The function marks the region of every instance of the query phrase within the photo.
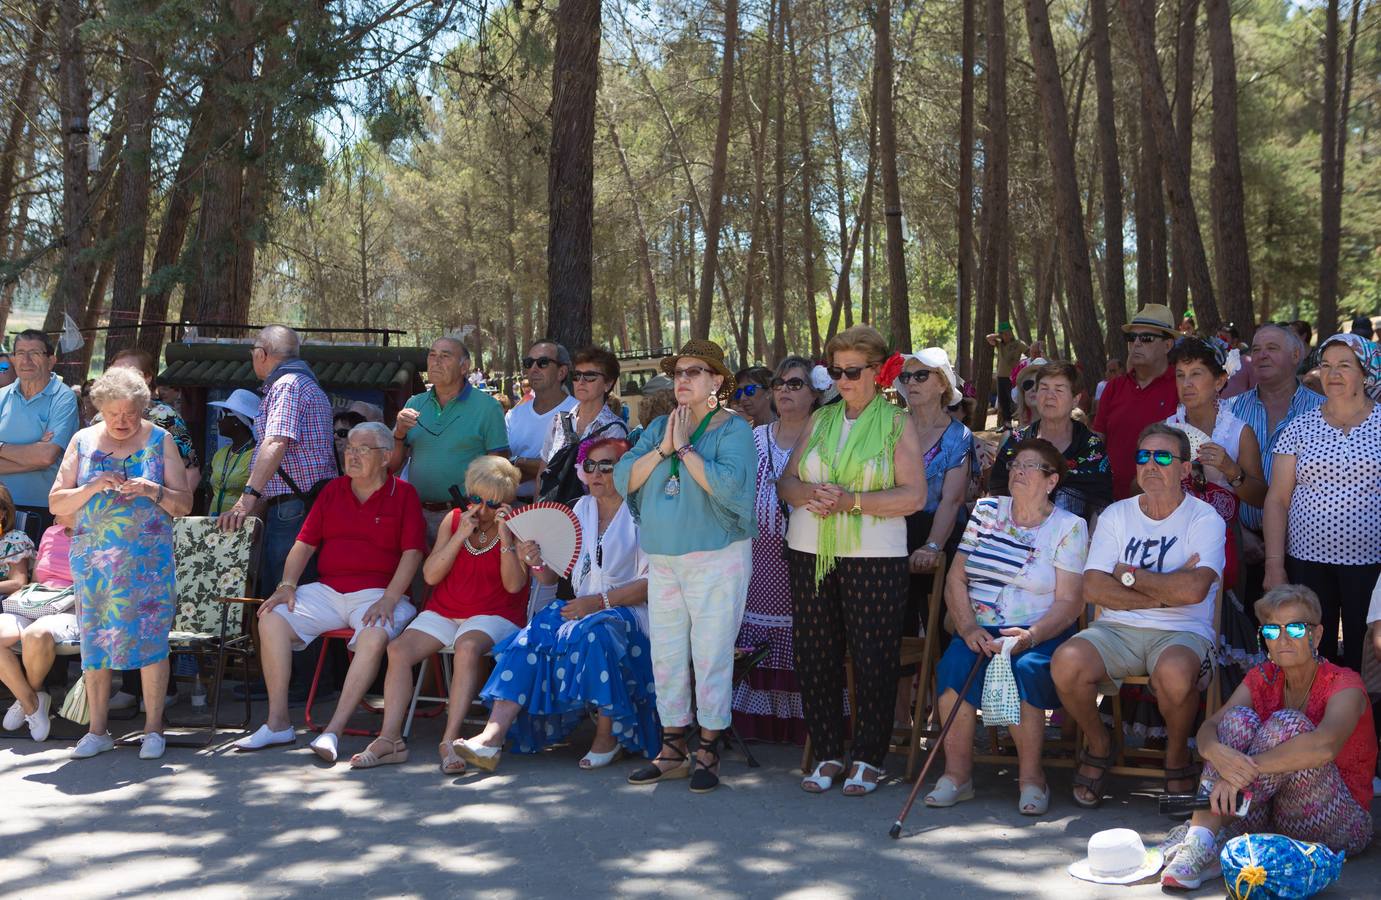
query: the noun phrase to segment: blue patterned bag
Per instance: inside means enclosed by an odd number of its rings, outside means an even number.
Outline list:
[[[1234,900],[1292,900],[1311,897],[1324,890],[1339,877],[1346,855],[1334,852],[1322,844],[1299,841],[1279,834],[1262,833],[1242,835],[1229,840],[1219,855],[1228,894]]]

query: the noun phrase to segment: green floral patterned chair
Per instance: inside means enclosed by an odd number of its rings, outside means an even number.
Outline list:
[[[243,682],[250,682],[249,666],[253,651],[253,637],[245,625],[247,606],[260,602],[246,596],[255,570],[262,522],[252,517],[237,531],[221,532],[215,517],[182,517],[174,520],[174,548],[176,572],[177,608],[170,640],[170,652],[193,655],[205,660],[215,657],[214,666],[209,668],[208,691],[213,695],[210,724],[169,722],[169,726],[206,728],[204,741],[169,738],[171,744],[208,746],[222,727],[243,730],[248,726],[252,712],[247,693],[242,721],[222,724],[219,719],[223,680],[228,659],[240,661]],[[202,664],[201,671],[208,674],[208,667]]]

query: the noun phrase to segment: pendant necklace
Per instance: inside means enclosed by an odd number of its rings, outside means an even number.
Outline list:
[[[664,492],[666,496],[674,498],[680,494],[681,488],[679,475],[681,458],[680,453],[682,448],[677,448],[671,462],[671,473],[665,486]],[[717,408],[712,408],[700,422],[692,434],[686,446],[688,448],[693,446],[705,432]]]

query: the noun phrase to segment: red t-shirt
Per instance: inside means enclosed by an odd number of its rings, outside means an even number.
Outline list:
[[[349,477],[341,476],[325,485],[305,520],[296,540],[316,547],[319,581],[342,593],[386,587],[393,578],[402,554],[411,549],[427,554],[426,527],[418,494],[412,485],[393,476],[362,503],[354,495]]]
[[[426,606],[427,610],[452,619],[464,619],[481,615],[494,615],[502,617],[521,627],[525,624],[528,592],[526,587],[517,592],[509,593],[504,587],[501,575],[501,543],[496,541],[490,549],[477,556],[464,546],[459,551],[451,568],[442,581],[433,588]],[[451,514],[450,523],[453,534],[461,512],[456,510]]]
[[[1178,399],[1173,368],[1167,366],[1166,370],[1144,388],[1140,387],[1132,373],[1126,373],[1108,382],[1098,405],[1093,430],[1103,435],[1112,474],[1113,494],[1115,501],[1129,497],[1135,474],[1135,455],[1139,435],[1147,425],[1164,420],[1177,411]]]
[[[1373,716],[1370,702],[1364,702],[1362,717],[1335,760],[1345,785],[1363,810],[1369,810],[1372,802],[1372,774],[1377,762],[1378,745],[1373,726]],[[1316,727],[1323,720],[1328,700],[1343,689],[1355,688],[1366,693],[1361,677],[1353,671],[1326,661],[1321,661],[1303,713]],[[1251,669],[1244,680],[1251,693],[1253,709],[1263,721],[1284,706],[1284,678],[1278,666],[1269,662]]]

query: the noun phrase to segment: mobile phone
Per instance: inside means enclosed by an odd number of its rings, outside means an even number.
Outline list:
[[[453,484],[447,489],[452,499],[452,507],[464,512],[471,503],[463,493],[458,485]]]
[[[1210,796],[1203,792],[1191,794],[1164,794],[1159,799],[1159,811],[1161,815],[1174,816],[1210,809]],[[1235,815],[1240,818],[1246,816],[1250,809],[1252,796],[1250,791],[1241,791],[1239,795]]]

